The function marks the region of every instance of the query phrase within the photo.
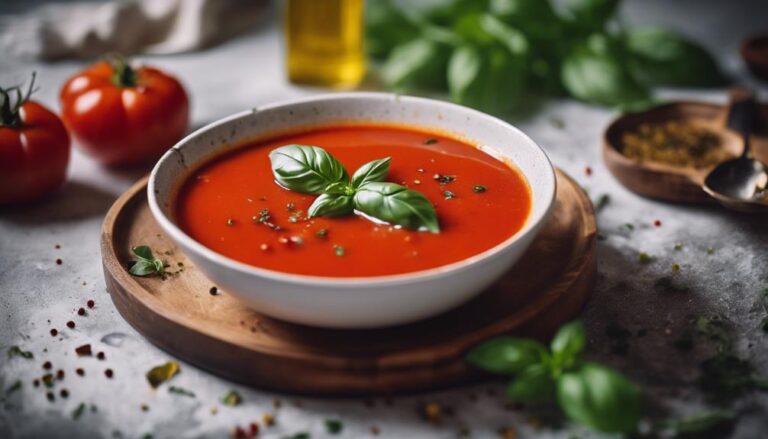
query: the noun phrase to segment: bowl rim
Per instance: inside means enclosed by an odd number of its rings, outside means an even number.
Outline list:
[[[535,141],[515,126],[496,117],[471,108],[441,100],[382,92],[340,92],[315,95],[283,100],[236,113],[214,121],[187,135],[166,151],[154,166],[149,176],[147,188],[148,203],[155,220],[172,239],[191,249],[216,264],[249,276],[256,276],[276,281],[301,285],[344,287],[357,288],[363,286],[370,287],[393,286],[436,279],[462,271],[493,257],[529,235],[534,234],[550,214],[554,205],[557,184],[554,169],[547,155]],[[523,227],[514,234],[490,248],[462,260],[424,270],[386,275],[340,277],[297,274],[268,269],[252,265],[230,258],[207,247],[190,236],[179,227],[161,209],[155,191],[157,177],[165,162],[171,159],[179,150],[205,132],[256,115],[262,111],[288,106],[345,100],[350,99],[422,103],[453,111],[459,111],[485,122],[500,125],[526,140],[537,159],[543,163],[546,180],[550,183],[548,193],[543,193],[541,202],[546,206],[536,215],[530,213]],[[414,127],[429,128],[414,123]]]

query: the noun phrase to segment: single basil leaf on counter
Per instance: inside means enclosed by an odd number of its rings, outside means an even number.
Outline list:
[[[541,363],[548,355],[546,348],[543,344],[535,340],[504,336],[491,339],[482,343],[470,350],[467,356],[467,361],[480,368],[498,374],[516,374],[535,364]]]
[[[557,372],[569,369],[574,366],[577,362],[586,345],[586,336],[584,327],[580,320],[576,320],[561,327],[552,339],[550,346],[553,358],[553,367]]]
[[[648,100],[649,95],[648,90],[631,75],[624,63],[617,54],[609,50],[603,51],[598,51],[588,47],[582,46],[575,49],[565,57],[561,67],[561,79],[566,90],[574,97],[583,101],[606,105],[625,105],[635,102]]]
[[[353,213],[353,197],[349,195],[337,194],[329,194],[325,193],[317,197],[309,208],[307,213],[309,218],[320,216],[341,216]]]
[[[532,364],[515,377],[511,383],[507,386],[505,393],[506,397],[512,401],[524,403],[543,402],[555,400],[556,390],[556,386],[554,381],[547,366],[543,364]]]
[[[586,363],[580,369],[565,373],[559,377],[557,384],[557,395],[560,406],[567,416],[574,421],[603,432],[622,433],[631,433],[636,431],[642,412],[642,396],[640,390],[622,375],[614,370],[594,363]]]
[[[385,180],[388,174],[390,167],[391,157],[387,157],[380,159],[374,160],[365,164],[355,171],[351,179],[351,184],[353,188],[358,188],[366,183],[375,182],[380,182]]]
[[[629,66],[634,75],[642,81],[654,85],[689,86],[709,87],[723,85],[726,80],[713,56],[701,46],[672,31],[654,27],[640,27],[628,30],[624,38],[630,61]]]
[[[360,187],[354,196],[354,205],[355,209],[366,215],[382,221],[416,230],[425,229],[433,233],[439,233],[440,229],[435,209],[426,197],[421,193],[394,183],[372,182]]]
[[[291,144],[274,149],[269,155],[271,162],[273,174],[277,182],[284,187],[297,192],[317,194],[323,192],[326,187],[332,183],[348,180],[348,175],[342,164],[330,154],[321,147]]]

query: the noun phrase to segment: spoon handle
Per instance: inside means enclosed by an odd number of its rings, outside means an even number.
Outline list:
[[[744,158],[748,157],[750,149],[750,135],[754,127],[755,113],[756,106],[754,92],[744,87],[735,87],[730,90],[731,104],[728,116],[727,126],[735,131],[741,133],[744,145],[744,149],[740,157]]]

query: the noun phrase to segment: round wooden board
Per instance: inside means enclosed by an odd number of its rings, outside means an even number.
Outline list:
[[[465,363],[463,357],[468,349],[487,338],[502,334],[514,334],[547,338],[563,323],[577,316],[591,293],[596,271],[596,225],[591,201],[572,179],[558,170],[557,200],[552,217],[520,262],[492,287],[472,301],[445,314],[409,325],[373,330],[330,330],[297,325],[270,318],[244,306],[224,291],[214,297],[209,291],[213,284],[198,271],[163,233],[152,217],[146,199],[146,180],[141,181],[117,200],[105,218],[102,231],[102,256],[107,287],[117,308],[124,318],[154,344],[180,358],[218,375],[252,386],[293,393],[321,395],[388,395],[444,388],[476,379],[481,375]],[[172,272],[182,263],[185,271],[166,279],[132,277],[126,269],[131,259],[130,247],[145,244],[170,264]]]

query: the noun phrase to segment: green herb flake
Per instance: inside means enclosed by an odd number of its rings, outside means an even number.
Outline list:
[[[159,259],[153,257],[151,249],[145,245],[141,245],[132,248],[132,252],[138,259],[133,262],[128,271],[133,275],[142,277],[165,274],[165,263]]]
[[[288,202],[286,205],[286,209],[290,212],[295,210],[295,203],[291,202]]]
[[[263,223],[268,222],[271,218],[270,212],[269,209],[265,208],[259,212],[258,216],[255,216],[252,218],[254,222],[259,223]]]
[[[151,369],[146,373],[146,377],[149,383],[153,388],[157,388],[163,383],[169,380],[174,376],[179,373],[180,369],[179,363],[176,361],[170,361],[166,363],[155,367]]]
[[[455,181],[457,176],[453,175],[449,175],[437,174],[437,173],[433,175],[433,179],[437,181],[440,185],[443,185],[451,183]]]
[[[30,359],[34,358],[33,352],[22,350],[18,345],[12,345],[7,351],[7,357],[10,358],[17,357],[21,357],[26,359]]]
[[[683,248],[683,244],[681,243],[675,243],[673,249],[676,251],[681,251]]]
[[[638,255],[638,261],[643,264],[648,264],[652,262],[653,261],[653,257],[647,253],[645,252],[640,252]]]
[[[472,190],[476,193],[483,193],[487,191],[487,187],[483,185],[477,184],[473,186]]]
[[[442,192],[444,199],[449,200],[456,198],[456,197],[455,193],[451,191],[446,190]]]
[[[595,204],[595,210],[599,212],[603,209],[610,203],[611,199],[609,194],[603,194],[601,195],[600,195]]]
[[[72,411],[72,419],[74,420],[78,420],[85,412],[86,408],[86,404],[82,402]]]
[[[302,217],[303,212],[301,211],[297,211],[290,215],[288,219],[290,223],[296,223],[300,221]]]
[[[438,140],[435,138],[428,138],[423,141],[423,144],[428,145],[430,145],[438,143]]]
[[[21,389],[23,384],[21,380],[16,380],[12,385],[7,388],[5,394],[9,395]]]
[[[333,248],[334,248],[334,252],[337,257],[340,257],[345,255],[345,249],[343,246],[339,245],[334,245]]]
[[[553,127],[557,129],[561,130],[565,128],[565,123],[562,118],[561,118],[553,116],[548,118],[548,120]]]
[[[706,253],[709,255],[712,255],[714,253],[714,249],[713,247],[709,247],[706,249]]]
[[[326,431],[330,434],[337,435],[341,433],[343,429],[343,424],[341,420],[335,419],[326,419],[325,422]]]
[[[321,239],[323,239],[327,238],[328,234],[328,229],[324,228],[321,229],[320,229],[316,232],[316,236]]]
[[[169,393],[176,394],[180,395],[194,398],[196,396],[194,392],[188,390],[181,387],[175,386],[170,386],[169,389]]]
[[[633,231],[635,228],[636,227],[632,224],[630,223],[626,223],[622,226],[625,228],[630,231]]]
[[[231,390],[224,395],[221,400],[223,404],[232,407],[237,406],[242,403],[242,398],[235,390]]]

